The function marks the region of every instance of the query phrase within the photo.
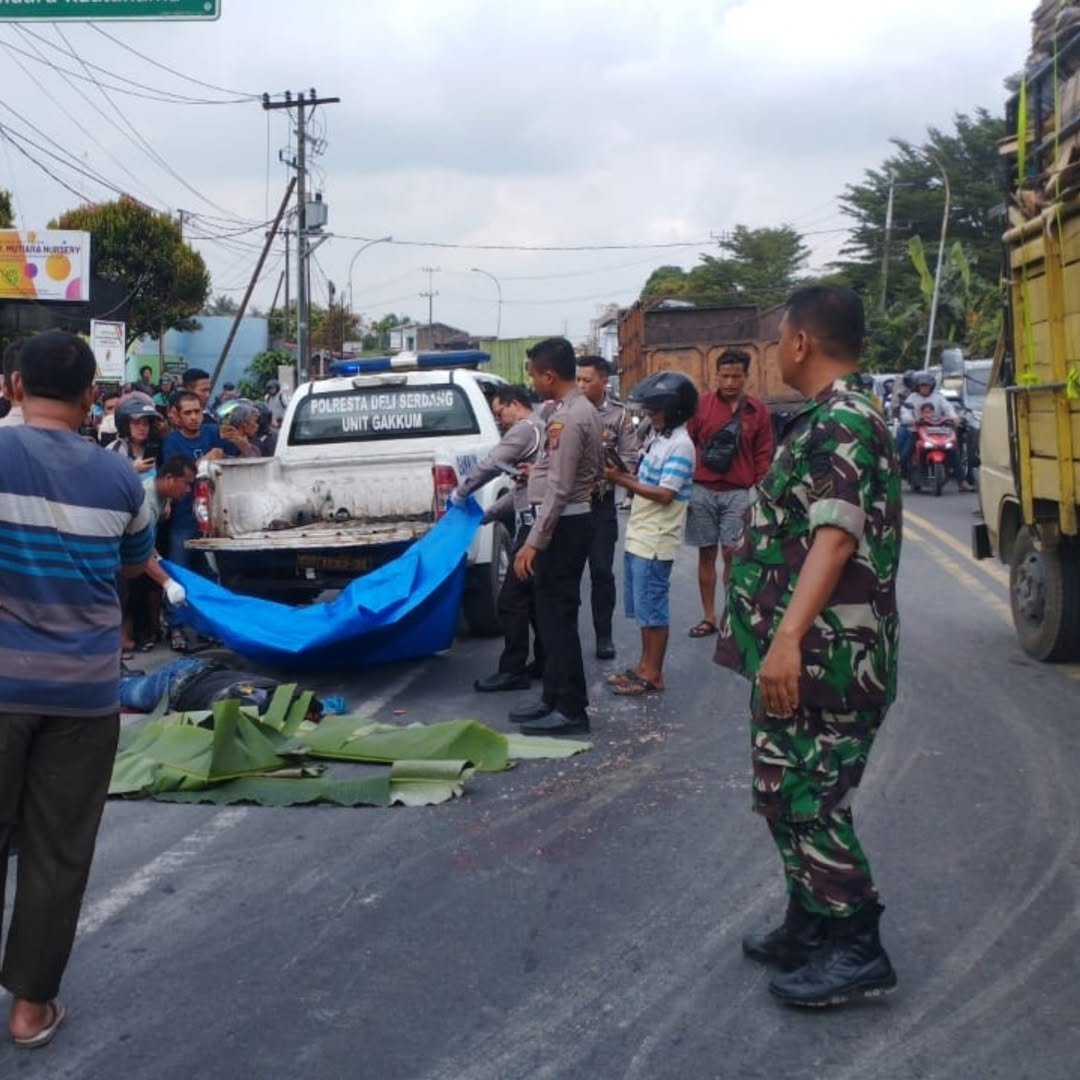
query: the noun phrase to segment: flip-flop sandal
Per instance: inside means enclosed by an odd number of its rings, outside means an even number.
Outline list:
[[[635,680],[639,677],[634,669],[627,669],[623,672],[610,675],[606,678],[606,683],[611,686],[617,686],[625,684],[626,682]]]
[[[635,679],[611,688],[614,694],[620,696],[647,696],[662,693],[664,689],[641,677],[635,677]]]
[[[13,1037],[13,1041],[16,1046],[27,1049],[39,1048],[48,1044],[56,1034],[66,1015],[65,1006],[58,1000],[54,1000],[48,1003],[52,1010],[53,1017],[50,1023],[32,1036],[20,1037]]]
[[[708,637],[718,632],[718,628],[716,624],[707,620],[703,620],[698,624],[689,630],[689,636],[696,639]]]

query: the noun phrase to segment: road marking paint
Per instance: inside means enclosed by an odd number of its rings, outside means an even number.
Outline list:
[[[178,843],[136,871],[124,882],[84,909],[79,923],[78,936],[83,937],[95,932],[135,901],[147,894],[164,878],[176,872],[197,858],[227,831],[241,823],[252,812],[248,807],[222,810],[205,824],[185,837]]]
[[[970,549],[950,534],[936,526],[930,521],[904,508],[904,522],[912,522],[920,529],[963,557],[969,564],[982,571],[1007,588],[1010,584],[1008,571],[996,561],[977,561],[973,559]]]
[[[965,568],[935,547],[928,538],[909,526],[904,529],[908,537],[924,547],[928,554],[943,568],[947,570],[956,581],[967,589],[979,595],[981,599],[1005,621],[1012,627],[1013,623],[1010,605],[989,591],[985,584],[968,572]]]

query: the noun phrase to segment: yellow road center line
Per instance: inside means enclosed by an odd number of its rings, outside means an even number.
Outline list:
[[[910,539],[923,546],[932,559],[948,572],[955,581],[970,591],[975,593],[1008,624],[1012,627],[1012,614],[1010,605],[991,592],[984,583],[971,574],[961,565],[938,549],[926,536],[907,525],[905,529],[905,537]],[[906,515],[910,519],[915,515]]]
[[[904,513],[904,522],[913,524],[964,558],[969,565],[980,570],[1007,588],[1009,587],[1009,572],[996,561],[977,561],[973,559],[970,549],[954,537],[919,515],[905,508]]]
[[[910,520],[919,520],[920,528],[925,527],[925,523],[915,515],[906,514],[905,536],[925,548],[926,552],[962,586],[975,593],[1011,627],[1013,627],[1011,606],[989,591],[984,583],[968,572],[965,568],[943,553],[926,537],[910,525]],[[1080,664],[1055,664],[1047,666],[1073,680],[1080,681]],[[952,542],[949,546],[966,553],[961,545],[951,537],[946,538]]]

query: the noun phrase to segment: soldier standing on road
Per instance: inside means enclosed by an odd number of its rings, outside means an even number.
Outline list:
[[[858,362],[866,325],[861,300],[848,289],[820,286],[800,290],[791,297],[780,328],[779,363],[782,378],[808,400],[787,424],[776,461],[758,488],[742,542],[735,554],[726,612],[715,660],[753,679],[751,712],[754,808],[766,818],[783,862],[789,901],[784,923],[769,933],[745,937],[742,948],[748,957],[788,969],[770,981],[771,992],[787,1004],[812,1006],[838,1004],[858,996],[874,996],[894,987],[897,979],[877,932],[881,907],[867,858],[854,832],[851,804],[876,734],[896,693],[898,626],[896,580],[901,544],[901,499],[894,445],[883,417],[858,382]]]
[[[687,427],[698,453],[685,536],[687,545],[698,548],[698,574],[703,613],[701,621],[690,630],[690,637],[701,638],[716,633],[717,556],[722,551],[724,562],[723,580],[726,588],[730,575],[731,555],[740,538],[752,489],[769,470],[774,446],[771,418],[764,403],[745,391],[751,357],[744,350],[728,349],[718,356],[716,391],[701,396],[698,411]]]
[[[546,432],[545,420],[533,409],[529,396],[521,386],[500,386],[492,396],[491,408],[504,435],[491,452],[459,485],[450,498],[455,505],[463,505],[469,495],[500,475],[504,468],[516,468],[532,463],[542,447]],[[474,686],[479,693],[528,689],[530,685],[529,655],[530,633],[536,622],[533,584],[530,579],[521,580],[513,572],[507,572],[497,601],[499,618],[505,640],[496,674],[475,681]],[[496,521],[506,516],[514,516],[514,556],[520,550],[536,520],[536,506],[530,503],[526,477],[523,472],[511,492],[499,499],[485,514],[484,522]],[[535,637],[535,657],[532,673],[538,675],[543,671],[543,650],[537,633]]]
[[[587,691],[578,628],[581,580],[593,541],[592,495],[602,475],[602,425],[596,409],[575,385],[576,359],[572,345],[562,337],[542,340],[528,352],[530,378],[541,399],[555,403],[548,416],[545,446],[530,475],[530,499],[542,483],[544,490],[535,525],[514,559],[514,573],[522,580],[533,578],[538,624],[545,657],[543,697],[533,705],[511,711],[510,720],[521,723],[524,734],[546,735],[589,731]]]
[[[597,659],[613,660],[616,654],[612,636],[612,622],[616,599],[616,587],[613,563],[618,534],[615,485],[602,479],[593,500],[595,532],[588,562],[591,588],[591,603]],[[640,448],[630,415],[623,404],[609,397],[607,393],[611,370],[607,361],[601,356],[584,356],[577,359],[577,383],[580,390],[596,408],[601,418],[604,451],[614,451],[623,467],[619,471],[634,475]]]

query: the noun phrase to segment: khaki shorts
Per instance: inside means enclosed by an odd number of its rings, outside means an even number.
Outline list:
[[[745,489],[714,491],[696,482],[693,486],[686,522],[685,541],[687,545],[699,548],[718,546],[729,549],[736,547],[741,537],[750,500],[750,492]]]

